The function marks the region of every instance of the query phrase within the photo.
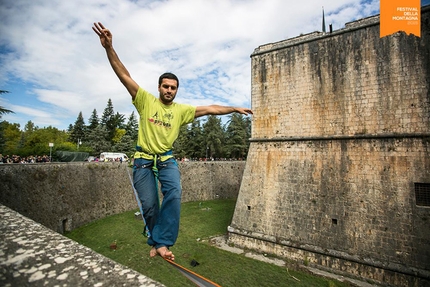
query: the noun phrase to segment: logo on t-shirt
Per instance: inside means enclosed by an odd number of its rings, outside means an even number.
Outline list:
[[[169,129],[172,127],[171,124],[171,120],[173,119],[173,115],[171,112],[169,113],[166,112],[163,116],[160,117],[158,114],[159,112],[157,111],[152,117],[148,119],[149,121],[150,122],[157,126],[161,126]]]

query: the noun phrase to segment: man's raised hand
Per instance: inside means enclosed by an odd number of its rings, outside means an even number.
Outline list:
[[[100,22],[96,23],[94,23],[94,25],[92,28],[94,31],[100,38],[101,45],[105,48],[113,46],[112,45],[112,35],[110,31],[104,27],[102,23]]]

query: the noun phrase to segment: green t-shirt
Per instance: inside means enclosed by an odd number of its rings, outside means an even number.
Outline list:
[[[165,105],[157,98],[140,87],[133,102],[139,115],[139,128],[137,145],[141,147],[143,152],[135,152],[135,158],[143,158],[152,159],[153,157],[147,154],[159,155],[171,150],[174,142],[178,137],[181,126],[193,122],[195,115],[196,107],[190,105],[174,103],[170,105]]]

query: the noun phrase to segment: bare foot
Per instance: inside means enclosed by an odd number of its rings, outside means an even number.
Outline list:
[[[164,246],[157,249],[156,250],[157,253],[162,257],[166,259],[168,259],[174,261],[175,256],[173,254],[167,247]]]
[[[158,254],[156,249],[155,246],[153,246],[150,251],[150,257],[154,257]]]

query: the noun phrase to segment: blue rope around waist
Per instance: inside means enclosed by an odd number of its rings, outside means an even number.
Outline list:
[[[154,157],[157,156],[166,156],[171,155],[173,154],[172,150],[167,151],[161,154],[152,154],[145,151],[139,146],[136,146],[136,151],[141,152]]]

